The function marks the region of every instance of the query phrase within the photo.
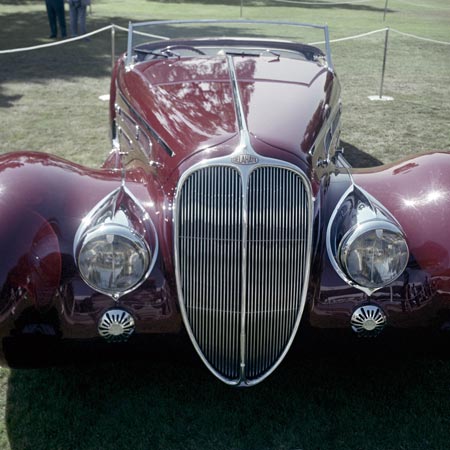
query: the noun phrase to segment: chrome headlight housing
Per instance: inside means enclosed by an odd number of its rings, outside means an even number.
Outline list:
[[[87,215],[82,221],[75,235],[73,249],[75,262],[78,268],[81,278],[91,287],[97,291],[109,295],[115,300],[139,287],[149,276],[155,264],[158,251],[158,239],[156,230],[153,223],[145,209],[126,186],[122,185],[102,199]]]
[[[87,284],[96,290],[113,296],[120,295],[133,290],[144,280],[152,258],[151,250],[145,240],[133,230],[118,224],[109,223],[98,226],[87,232],[80,243],[77,258],[78,267],[82,278]]]
[[[335,209],[330,219],[327,230],[327,249],[330,260],[337,273],[344,281],[370,295],[377,290],[395,281],[406,269],[409,259],[409,251],[405,235],[393,216],[375,199],[369,194],[353,183],[342,196]]]
[[[375,220],[356,226],[344,235],[338,249],[339,262],[347,276],[357,285],[372,289],[380,288],[389,284],[399,277],[405,269],[409,258],[409,252],[404,235],[395,225],[386,221]]]

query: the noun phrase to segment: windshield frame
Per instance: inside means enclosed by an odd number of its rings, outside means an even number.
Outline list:
[[[248,20],[236,19],[232,20],[208,19],[198,19],[196,20],[175,20],[153,21],[129,23],[126,59],[126,65],[129,66],[133,64],[134,49],[133,38],[135,34],[148,36],[153,38],[157,41],[162,42],[170,40],[168,37],[142,32],[142,28],[147,27],[156,27],[162,25],[172,25],[213,24],[226,24],[259,25],[263,24],[281,26],[287,26],[318,29],[323,31],[324,35],[325,53],[326,62],[329,70],[334,71],[331,55],[330,43],[328,25],[321,25],[306,23],[283,21],[257,20]],[[291,41],[280,41],[277,42],[293,42]],[[267,40],[274,42],[273,38]],[[242,39],[236,39],[237,42]],[[301,43],[299,42],[300,45],[306,45]]]

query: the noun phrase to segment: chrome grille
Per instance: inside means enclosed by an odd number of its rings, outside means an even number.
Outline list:
[[[302,177],[297,172],[283,167],[263,166],[243,173],[235,167],[225,166],[206,166],[191,173],[179,188],[177,195],[176,242],[177,280],[184,320],[196,348],[210,369],[224,381],[237,384],[254,383],[261,379],[275,367],[282,358],[291,342],[301,316],[307,282],[310,233],[310,196]]]
[[[179,224],[179,262],[184,304],[188,321],[196,341],[205,357],[219,373],[230,380],[239,377],[239,345],[241,298],[241,254],[242,232],[242,190],[239,172],[229,167],[209,167],[196,172],[187,179],[183,186],[178,204]]]
[[[308,235],[307,193],[299,176],[290,170],[268,167],[263,167],[252,172],[248,187],[248,253],[247,276],[247,314],[246,367],[248,379],[258,378],[270,368],[279,359],[290,340],[301,307],[302,289],[305,284],[304,276],[307,263],[305,259]]]

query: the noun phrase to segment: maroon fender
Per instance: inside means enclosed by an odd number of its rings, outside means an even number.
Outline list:
[[[450,315],[450,245],[448,230],[450,219],[450,209],[448,205],[450,198],[450,153],[431,153],[410,158],[391,164],[368,169],[353,169],[352,174],[354,183],[370,194],[386,208],[398,222],[405,233],[410,253],[410,261],[404,274],[391,285],[376,292],[370,296],[350,286],[339,277],[331,264],[324,246],[319,249],[318,261],[322,261],[318,277],[313,286],[310,320],[313,326],[325,328],[347,328],[353,312],[358,305],[371,304],[379,305],[389,317],[389,324],[395,327],[423,327],[447,325]],[[342,176],[332,176],[331,186],[324,202],[332,210],[345,189],[346,184],[338,181]],[[326,207],[322,212],[325,224],[329,218]]]
[[[97,321],[103,311],[114,306],[113,300],[92,290],[80,279],[73,257],[73,244],[75,233],[86,213],[95,206],[97,202],[120,185],[120,173],[110,170],[92,170],[46,154],[25,152],[0,156],[0,176],[2,187],[0,206],[2,239],[0,252],[9,258],[2,258],[0,265],[1,297],[0,301],[1,331],[2,336],[23,332],[15,322],[26,309],[41,311],[42,316],[53,307],[58,313],[58,323],[53,325],[60,337],[97,337]],[[171,256],[167,254],[167,247],[163,244],[157,266],[145,284],[130,296],[123,298],[123,304],[142,320],[136,328],[146,332],[177,332],[180,326],[173,290],[165,275],[171,272],[163,268],[171,262]],[[160,212],[146,189],[151,183],[136,172],[128,174],[127,184],[139,200],[149,208],[148,212],[158,225],[161,236],[168,233],[160,227],[166,226],[166,220],[156,221]],[[141,296],[146,296],[146,303],[139,301]]]
[[[450,153],[432,153],[411,158],[385,166],[369,170],[354,170],[354,181],[382,203],[393,215],[402,227],[406,234],[411,253],[421,269],[428,272],[433,279],[440,279],[436,287],[449,295],[450,291],[450,210],[449,206],[450,196]]]
[[[16,204],[0,205],[3,220],[0,228],[3,238],[1,253],[8,256],[1,261],[0,268],[2,291],[0,313],[2,317],[15,305],[10,303],[18,301],[21,296],[28,296],[37,308],[43,308],[51,302],[61,280],[61,254],[58,239],[51,223],[34,211],[26,209],[18,210]]]

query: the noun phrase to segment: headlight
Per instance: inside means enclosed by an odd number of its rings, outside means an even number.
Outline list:
[[[79,246],[77,261],[81,276],[88,285],[98,291],[115,297],[122,295],[134,289],[143,282],[148,272],[152,256],[149,246],[140,235],[127,227],[119,224],[108,223],[97,226],[85,234]]]
[[[338,253],[341,265],[349,278],[358,285],[369,288],[379,288],[387,285],[399,277],[406,267],[409,257],[409,251],[403,234],[395,225],[384,221],[376,220],[363,223],[350,230],[343,238],[339,246]]]

